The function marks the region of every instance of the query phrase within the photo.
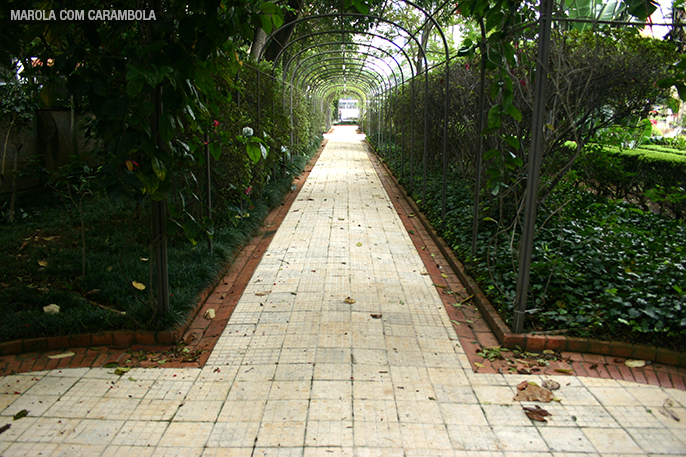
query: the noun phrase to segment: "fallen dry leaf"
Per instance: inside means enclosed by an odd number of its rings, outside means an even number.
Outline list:
[[[549,402],[553,400],[553,396],[552,392],[547,389],[529,384],[525,389],[519,391],[515,396],[513,401],[534,401]]]
[[[268,292],[258,292],[254,294],[257,296],[265,296],[269,294],[270,292],[270,291]]]
[[[557,369],[553,370],[556,372],[572,375],[574,374],[574,370],[572,369],[555,368]]]
[[[45,260],[42,260],[38,261],[39,266],[43,267],[47,267],[48,266],[48,262]]]
[[[209,309],[205,311],[207,312],[204,313],[204,317],[206,320],[210,320],[214,318],[216,314],[214,309],[212,308]]]
[[[13,420],[18,420],[27,416],[29,411],[25,409],[22,410],[18,412],[13,416]]]
[[[146,286],[145,285],[141,283],[136,281],[132,281],[132,286],[137,289],[143,291],[141,290],[145,290]]]
[[[57,314],[61,311],[59,305],[55,304],[51,304],[44,307],[43,308],[44,312],[47,314]]]
[[[676,421],[680,421],[679,417],[676,413],[669,409],[669,408],[673,406],[673,402],[671,398],[667,398],[663,403],[664,404],[660,407],[659,412],[665,416],[672,419]]]
[[[542,386],[547,389],[551,391],[557,390],[560,388],[560,384],[556,381],[548,379],[547,379],[543,381]]]
[[[11,425],[12,424],[7,424],[1,427],[0,428],[0,434],[1,434],[10,429]]]
[[[537,405],[534,405],[534,407],[523,407],[525,414],[531,419],[537,421],[543,422],[547,422],[545,417],[553,415],[546,410],[541,408]]]
[[[74,352],[68,351],[69,352],[64,352],[59,354],[51,355],[48,356],[48,358],[53,359],[60,359],[65,358],[72,357],[76,354]]]
[[[644,367],[646,364],[646,360],[629,359],[624,362],[624,364],[628,367],[635,368]]]
[[[115,375],[117,375],[121,376],[126,373],[130,370],[130,367],[117,367],[114,372]]]
[[[370,316],[374,319],[378,319],[382,318],[382,314],[370,314]]]
[[[357,301],[352,298],[348,296],[344,301],[349,304],[352,304],[357,303],[355,302]]]
[[[521,391],[522,390],[526,389],[529,384],[528,381],[524,380],[517,385],[517,389]]]

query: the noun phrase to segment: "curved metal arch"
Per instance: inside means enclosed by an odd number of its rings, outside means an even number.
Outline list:
[[[381,89],[377,85],[377,81],[375,81],[369,76],[365,75],[365,79],[360,80],[360,87],[355,86],[351,87],[346,87],[346,89],[359,95],[364,94],[373,93]],[[331,82],[322,80],[312,81],[313,87],[318,93],[323,94],[334,88],[343,88],[343,84],[336,82]],[[337,77],[338,73],[334,71],[326,72],[326,76]],[[367,94],[360,97],[365,100],[369,99]]]
[[[296,25],[301,22],[305,22],[317,19],[335,17],[364,17],[374,19],[391,25],[403,31],[414,41],[417,46],[423,50],[421,44],[414,34],[410,33],[407,29],[400,24],[377,16],[358,13],[331,13],[322,15],[315,15],[297,19],[286,24],[271,33],[266,39],[264,47],[257,60],[261,60],[264,51],[269,43],[277,33],[287,26]],[[282,54],[290,45],[298,40],[291,41],[282,49],[274,60],[274,68]],[[425,68],[428,68],[428,60],[426,56],[426,52],[422,52]],[[347,33],[364,34],[361,32],[352,30]],[[327,32],[327,34],[336,33],[341,33],[341,31],[333,32]],[[350,44],[358,44],[351,41]],[[411,66],[413,61],[409,60]],[[437,28],[441,27],[436,23]],[[386,39],[390,42],[391,40]]]
[[[391,86],[385,84],[387,81],[376,72],[369,70],[360,74],[360,77],[366,76],[370,81],[375,83],[372,85],[382,90]],[[314,72],[318,68],[314,68],[317,64],[324,63],[329,60],[336,60],[334,59],[326,59],[326,60],[313,63],[307,70],[311,70],[304,74],[299,75],[299,80],[303,83],[298,86],[301,87]],[[336,76],[343,76],[343,69],[333,68],[331,70],[324,70],[323,75],[327,77]],[[361,69],[364,69],[363,63],[359,62],[350,62],[351,65],[357,66]]]
[[[356,62],[361,60],[357,55],[361,54],[372,57],[376,59],[372,64],[376,67],[381,67],[378,62],[381,62],[387,66],[392,75],[396,85],[398,84],[398,78],[393,67],[382,59],[370,53],[358,52],[356,56],[349,58],[346,62],[343,57],[335,57],[317,61],[305,66],[303,72],[320,62],[335,61],[341,60],[343,64]],[[299,62],[295,68],[291,77],[290,84],[293,85],[294,80],[296,77],[297,71],[300,66],[305,64],[308,60],[328,54],[339,54],[343,51],[337,50],[327,51],[318,54],[314,54]],[[345,68],[341,68],[344,70],[343,76],[349,75],[349,72],[345,73]],[[361,63],[364,66],[366,59]],[[376,69],[380,70],[381,68]]]
[[[347,33],[354,33],[360,35],[367,35],[384,40],[396,47],[400,53],[402,53],[409,65],[411,75],[409,79],[415,78],[415,70],[412,60],[403,47],[386,37],[382,35],[367,31],[357,31],[337,30],[335,31],[321,31],[303,35],[289,42],[279,53],[275,59],[272,71],[276,68],[276,64],[285,50],[292,45],[301,40],[315,36],[321,35]],[[351,44],[368,46],[369,45],[352,42],[340,42],[340,44]],[[332,42],[318,44],[317,46],[322,46],[330,44]],[[404,75],[403,67],[398,62],[398,65]]]
[[[284,76],[284,80],[290,66],[291,62],[300,55],[309,50],[320,47],[346,44],[349,42],[344,42],[330,42],[313,45],[303,49],[292,56],[285,65],[283,70]],[[380,51],[394,61],[399,70],[401,78],[401,84],[404,84],[405,80],[404,73],[401,65],[390,52],[377,46],[369,44],[363,44],[359,45],[362,46]],[[378,56],[371,54],[371,56],[381,60]],[[305,60],[310,58],[310,55],[307,58],[300,61],[298,65]],[[329,52],[321,52],[314,56],[319,55]],[[337,52],[342,53],[347,51],[338,50]]]

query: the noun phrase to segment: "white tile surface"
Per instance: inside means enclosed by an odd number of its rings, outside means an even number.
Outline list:
[[[420,274],[425,268],[362,147],[358,136],[334,134],[272,241],[208,361],[203,369],[134,369],[120,378],[107,369],[72,369],[7,376],[0,379],[0,421],[12,426],[0,436],[0,456],[30,455],[177,456],[385,457],[418,456],[477,457],[614,457],[622,455],[686,455],[686,394],[680,391],[601,379],[562,377],[563,387],[556,393],[563,401],[541,405],[552,413],[546,424],[530,420],[513,397],[520,380],[541,381],[540,377],[473,374],[429,276]],[[672,421],[657,412],[665,398],[672,398],[682,421]],[[29,416],[13,421],[12,415],[25,408]],[[350,133],[349,126],[336,129]]]

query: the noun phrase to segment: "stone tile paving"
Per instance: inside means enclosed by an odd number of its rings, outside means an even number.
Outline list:
[[[11,424],[0,436],[0,455],[207,456],[499,456],[575,456],[686,455],[686,391],[606,379],[558,376],[560,401],[542,405],[553,414],[546,423],[530,421],[513,398],[521,379],[542,382],[543,376],[508,376],[498,373],[474,373],[437,292],[407,232],[392,205],[359,141],[346,127],[334,134],[250,281],[204,368],[133,369],[119,377],[107,368],[76,368],[16,374],[0,378],[0,424]],[[683,420],[673,420],[658,412],[668,397],[674,402],[671,410]],[[29,414],[15,421],[13,415],[26,408]]]

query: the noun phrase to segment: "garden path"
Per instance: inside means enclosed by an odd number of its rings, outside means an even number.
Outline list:
[[[203,368],[133,369],[119,376],[106,368],[77,368],[16,374],[0,378],[0,424],[12,425],[0,435],[0,455],[207,456],[439,456],[518,457],[660,455],[686,455],[686,391],[608,379],[553,376],[562,386],[556,394],[562,401],[540,404],[553,414],[546,423],[531,421],[513,397],[521,380],[542,382],[542,377],[473,372],[467,355],[412,240],[389,199],[354,127],[337,127],[279,229]],[[670,411],[682,418],[680,422],[659,413],[667,397],[674,401]],[[14,414],[28,409],[28,416],[14,421]]]

